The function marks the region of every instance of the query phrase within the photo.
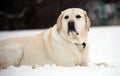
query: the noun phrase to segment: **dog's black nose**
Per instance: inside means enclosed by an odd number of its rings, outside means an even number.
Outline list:
[[[75,31],[75,28],[74,23],[75,22],[72,21],[68,22],[68,30],[71,31]]]
[[[68,22],[69,27],[70,26],[74,26],[74,22],[73,21],[69,21],[71,22]]]

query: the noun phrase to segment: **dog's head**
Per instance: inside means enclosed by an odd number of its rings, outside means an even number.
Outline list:
[[[74,43],[79,43],[83,41],[84,41],[84,40],[87,35],[88,29],[89,31],[90,24],[91,24],[89,19],[86,13],[87,12],[83,10],[78,8],[69,8],[71,9],[67,9],[61,12],[60,16],[59,16],[56,25],[57,23],[57,31],[61,33],[61,34],[66,40],[66,37],[68,41],[69,39],[69,42]]]

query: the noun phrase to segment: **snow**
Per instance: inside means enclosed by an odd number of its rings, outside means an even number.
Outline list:
[[[0,72],[0,76],[119,76],[120,74],[120,58],[119,60],[120,54],[120,35],[120,26],[108,26],[106,27],[92,27],[89,32],[89,37],[90,45],[90,63],[89,61],[88,66],[84,66],[68,67],[62,67],[54,65],[55,64],[51,65],[46,64],[46,65],[41,67],[41,66],[36,65],[36,68],[32,68],[32,66],[23,66],[17,67],[11,66],[6,69],[1,69]],[[24,36],[37,34],[45,30],[23,30],[21,31],[1,31],[0,34],[0,40],[16,37],[19,37]],[[102,63],[100,62],[104,62],[112,66],[107,67],[101,66],[97,66],[93,63]]]

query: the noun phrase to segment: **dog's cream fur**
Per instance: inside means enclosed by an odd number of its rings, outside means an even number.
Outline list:
[[[10,65],[34,65],[42,65],[40,66],[47,64],[54,64],[62,66],[70,66],[83,65],[87,65],[88,59],[88,52],[89,44],[87,40],[87,38],[88,30],[90,26],[90,22],[85,11],[81,9],[77,8],[71,8],[62,12],[58,18],[57,23],[51,28],[44,32],[33,36],[17,38],[10,39],[1,41],[0,44],[0,68],[5,68]],[[75,35],[75,33],[70,33],[70,36],[68,36],[67,31],[67,22],[71,20],[74,21],[76,30],[79,32],[79,35]],[[86,43],[86,47],[84,49],[81,45],[82,41]],[[80,19],[76,19],[75,17],[78,13],[81,17]],[[66,15],[70,16],[69,17],[69,19],[65,20],[64,17]],[[78,45],[75,44],[77,43]]]

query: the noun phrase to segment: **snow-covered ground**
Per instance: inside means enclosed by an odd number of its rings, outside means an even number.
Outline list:
[[[120,41],[120,26],[111,26],[109,27],[92,27],[90,31],[89,32],[90,48],[90,62],[89,62],[87,67],[82,67],[78,66],[74,67],[62,67],[54,65],[46,65],[42,67],[38,66],[37,66],[33,70],[31,66],[23,66],[17,67],[11,66],[6,69],[2,70],[0,70],[0,76],[119,76],[120,74]],[[25,30],[21,31],[8,31],[0,32],[0,40],[6,39],[8,38],[24,36],[36,34],[43,31],[44,30]],[[95,63],[100,63],[103,62],[107,63],[112,66],[108,67],[101,66],[99,67],[94,64]]]

